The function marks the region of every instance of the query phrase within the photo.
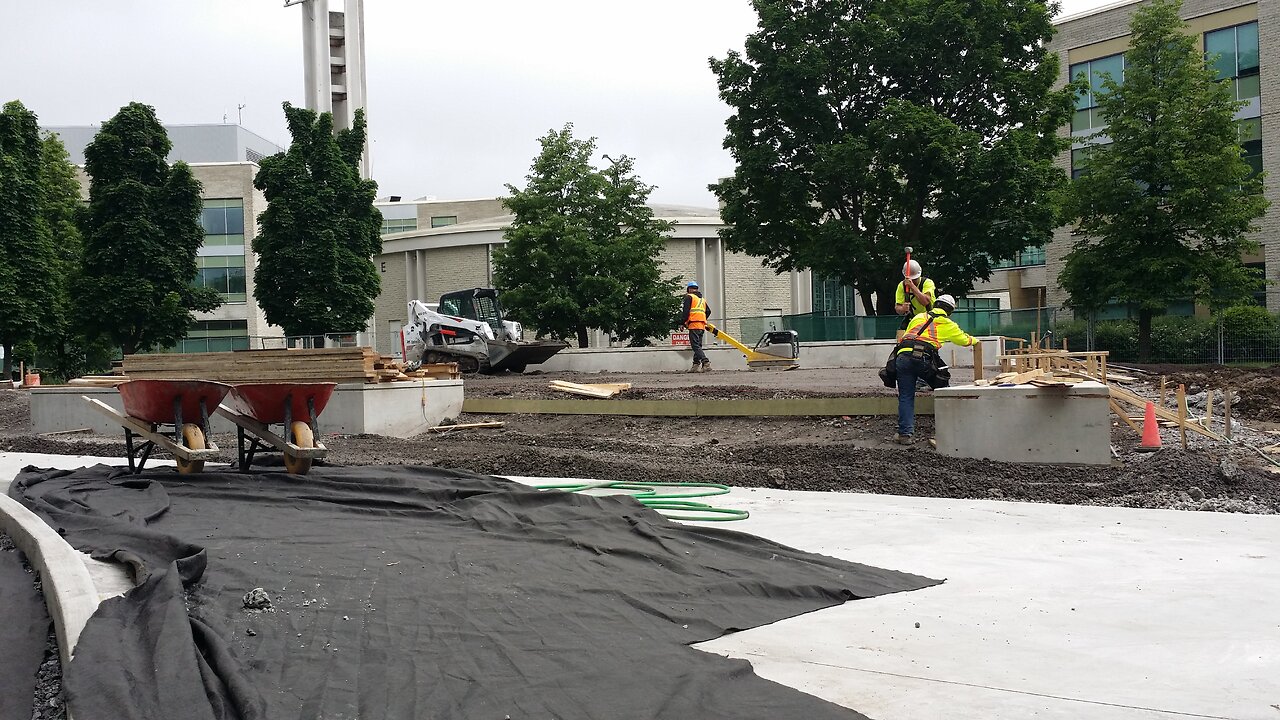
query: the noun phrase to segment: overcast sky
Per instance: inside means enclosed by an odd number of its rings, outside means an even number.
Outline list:
[[[572,121],[579,136],[597,136],[601,153],[633,155],[642,180],[658,186],[653,201],[708,206],[716,203],[706,184],[732,171],[732,159],[721,147],[728,108],[721,103],[706,58],[739,48],[756,23],[749,0],[493,0],[462,2],[439,0],[366,0],[367,67],[373,172],[381,193],[454,199],[496,196],[506,183],[521,185],[542,133]],[[280,102],[302,103],[301,9],[282,7],[282,0],[63,0],[35,2],[4,0],[0,13],[0,102],[18,98],[39,115],[43,125],[79,125],[102,122],[130,100],[151,104],[165,123],[236,123],[239,104],[244,104],[242,125],[283,146],[288,142]],[[1110,3],[1114,0],[1062,0],[1064,15]]]

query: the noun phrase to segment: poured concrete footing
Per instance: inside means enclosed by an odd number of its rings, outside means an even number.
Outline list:
[[[415,436],[439,424],[445,418],[455,418],[462,412],[463,380],[414,380],[405,382],[350,384],[340,384],[319,419],[321,433],[373,434],[404,438]],[[123,407],[119,393],[113,388],[66,386],[45,386],[32,389],[31,413],[34,432],[41,433],[85,429],[101,434],[119,434],[123,430],[107,417],[93,410],[81,397],[97,399],[122,412]],[[235,433],[235,425],[215,414],[210,419],[213,433]]]
[[[937,389],[934,393],[935,428],[938,454],[1006,462],[1043,464],[1064,463],[1106,465],[1111,463],[1109,405],[1110,394],[1107,386],[1094,382],[1084,382],[1068,388],[1045,388],[1033,386],[967,386]]]

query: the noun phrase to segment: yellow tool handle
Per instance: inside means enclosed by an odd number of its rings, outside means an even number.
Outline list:
[[[753,355],[760,354],[753,349],[746,346],[727,334],[720,331],[712,323],[707,323],[706,328],[710,331],[712,335],[721,338],[744,353],[749,358]]]

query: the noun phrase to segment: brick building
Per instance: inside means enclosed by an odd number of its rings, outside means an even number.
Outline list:
[[[1183,0],[1182,17],[1207,54],[1215,57],[1214,66],[1222,80],[1232,83],[1237,99],[1246,103],[1236,115],[1245,157],[1256,169],[1268,171],[1263,192],[1273,205],[1268,215],[1259,220],[1256,238],[1262,251],[1244,258],[1245,263],[1263,270],[1270,284],[1257,298],[1273,312],[1280,312],[1280,206],[1280,120],[1268,107],[1280,97],[1280,2],[1235,0]],[[1048,47],[1060,56],[1059,87],[1081,74],[1091,78],[1092,91],[1078,98],[1072,123],[1060,132],[1073,140],[1071,151],[1062,153],[1057,162],[1065,173],[1076,175],[1082,170],[1084,139],[1106,125],[1097,111],[1095,90],[1101,88],[1103,72],[1119,80],[1123,77],[1124,54],[1129,46],[1128,29],[1134,14],[1145,0],[1124,0],[1087,12],[1056,19],[1057,33]],[[1035,299],[1049,307],[1061,306],[1067,297],[1056,281],[1072,242],[1070,227],[1058,228],[1051,243],[1039,251],[1028,250],[1013,268],[997,272],[989,282],[978,285],[970,297],[1001,297],[1008,307],[1033,307]]]

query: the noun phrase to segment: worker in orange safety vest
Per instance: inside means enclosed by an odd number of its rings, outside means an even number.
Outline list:
[[[694,280],[687,283],[686,293],[682,301],[681,327],[688,329],[690,346],[693,351],[693,359],[692,366],[689,372],[703,372],[711,369],[710,363],[703,350],[703,343],[705,331],[710,310],[709,306],[700,292],[698,283]]]

